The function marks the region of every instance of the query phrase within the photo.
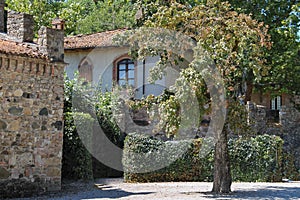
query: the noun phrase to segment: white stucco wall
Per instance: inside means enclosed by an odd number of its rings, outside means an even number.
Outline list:
[[[69,78],[74,78],[74,74],[78,69],[80,62],[86,57],[90,60],[93,66],[93,84],[98,85],[102,82],[102,89],[105,90],[105,89],[110,90],[112,86],[113,74],[113,62],[121,56],[128,53],[128,48],[124,47],[111,47],[107,48],[101,48],[95,49],[91,51],[65,51],[65,62],[68,64],[65,70]],[[145,69],[142,61],[137,61],[136,67],[135,80],[136,98],[140,98],[146,96],[150,94],[157,95],[161,94],[163,90],[173,84],[175,79],[174,78],[175,75],[174,71],[169,74],[161,80],[156,81],[155,85],[148,82],[148,78],[150,71],[151,67],[153,67],[158,60],[158,57],[150,57],[145,60]]]
[[[74,74],[78,69],[80,63],[86,56],[90,60],[93,66],[93,84],[98,85],[102,82],[102,88],[110,90],[112,85],[113,65],[113,61],[119,57],[127,53],[129,49],[119,47],[121,48],[103,48],[95,49],[91,51],[65,51],[65,62],[69,64],[67,66],[65,69],[68,77],[74,78]]]

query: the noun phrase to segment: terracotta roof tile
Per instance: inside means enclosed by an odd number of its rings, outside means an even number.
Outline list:
[[[48,57],[44,54],[39,51],[39,47],[37,44],[29,43],[24,43],[16,41],[8,40],[7,40],[0,38],[0,53],[17,55],[22,56],[37,58],[48,59]]]
[[[64,46],[66,50],[71,49],[85,49],[99,47],[109,47],[116,46],[113,42],[113,38],[118,34],[123,33],[127,30],[125,29],[117,29],[119,30],[115,30],[85,35],[79,35],[67,37],[65,39]]]
[[[85,35],[81,35],[66,37],[64,44],[66,49],[81,49],[100,47],[108,47],[117,46],[113,42],[113,38],[118,34],[122,33],[126,31],[126,29],[121,29],[117,30],[109,31],[92,34]],[[10,38],[6,35],[0,33],[0,53],[31,57],[36,58],[48,59],[47,55],[43,54],[40,50],[38,45],[34,43],[30,43],[22,42]]]

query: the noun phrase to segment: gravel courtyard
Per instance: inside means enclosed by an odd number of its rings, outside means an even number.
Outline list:
[[[43,196],[30,198],[24,198],[21,200],[34,200],[38,199],[57,200],[108,200],[114,199],[131,200],[193,200],[206,199],[223,200],[232,199],[271,200],[300,199],[300,182],[276,183],[232,183],[232,189],[233,191],[231,195],[216,196],[208,192],[212,189],[212,183],[200,182],[179,182],[157,183],[140,183],[136,184],[128,183],[123,183],[123,179],[100,179],[95,181],[95,183],[72,183],[64,185],[61,193],[48,194]]]

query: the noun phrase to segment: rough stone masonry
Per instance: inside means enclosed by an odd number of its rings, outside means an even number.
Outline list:
[[[4,15],[4,0],[0,0],[0,93],[0,198],[15,197],[23,197],[47,191],[61,190],[61,168],[63,137],[63,76],[65,64],[63,61],[63,43],[64,37],[63,30],[51,29],[43,27],[37,44],[33,42],[33,21],[31,16],[15,12],[8,12],[7,22],[3,23]],[[3,28],[6,23],[8,28]],[[7,29],[7,34],[3,31]]]

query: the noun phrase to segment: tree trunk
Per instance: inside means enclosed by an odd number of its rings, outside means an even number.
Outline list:
[[[247,78],[246,83],[246,88],[245,97],[244,101],[246,105],[247,103],[247,101],[251,101],[251,98],[253,90],[253,83],[254,75],[252,71],[250,71]]]
[[[247,101],[251,101],[251,99],[253,88],[253,83],[249,81],[250,82],[245,83],[247,84],[247,88],[245,96],[245,101],[244,99],[246,105]]]
[[[232,181],[230,169],[230,163],[228,149],[227,137],[228,133],[228,130],[225,126],[219,138],[216,142],[215,148],[214,163],[214,179],[212,192],[217,194],[224,193],[230,193],[231,191],[231,185]]]

